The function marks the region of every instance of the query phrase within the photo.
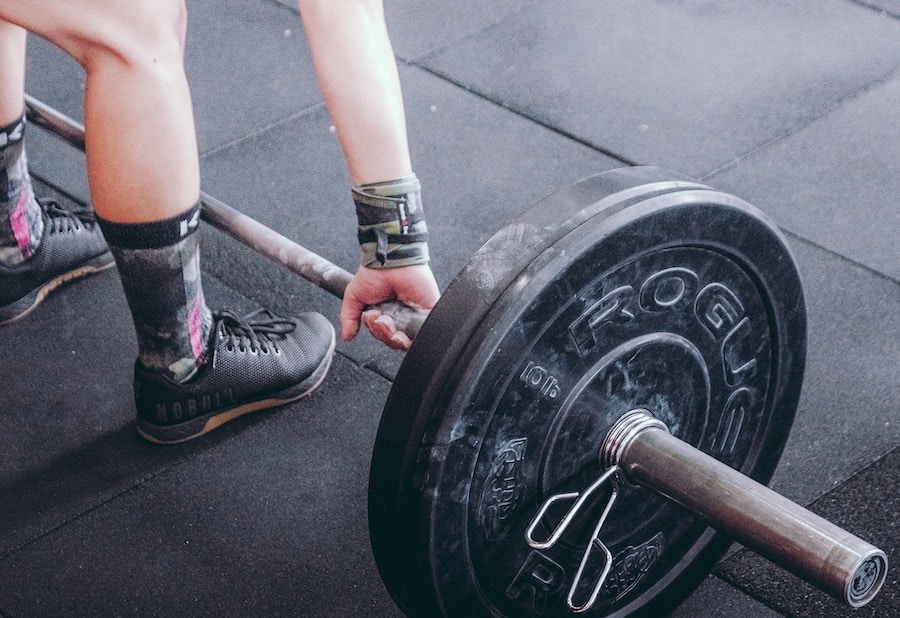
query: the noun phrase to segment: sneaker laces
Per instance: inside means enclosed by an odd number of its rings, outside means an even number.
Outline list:
[[[248,349],[253,353],[259,352],[267,353],[271,350],[278,353],[277,340],[294,331],[295,325],[292,321],[277,316],[266,309],[260,309],[242,318],[230,310],[223,310],[214,314],[221,337],[226,340],[226,348],[230,351],[237,349],[243,352]]]
[[[51,232],[57,233],[66,232],[79,229],[92,224],[96,221],[92,212],[89,208],[69,209],[63,207],[55,200],[51,198],[45,198],[37,200],[45,215],[45,225],[48,225]]]

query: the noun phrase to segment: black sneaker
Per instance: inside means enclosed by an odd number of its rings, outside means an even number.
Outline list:
[[[99,272],[114,266],[114,262],[94,216],[88,209],[68,210],[52,200],[41,200],[44,216],[44,230],[41,242],[35,254],[19,265],[11,266],[0,265],[0,326],[22,318],[33,310],[50,292],[67,283]]]
[[[306,313],[292,319],[279,318],[264,309],[241,318],[228,310],[214,314],[215,322],[210,347],[210,360],[186,383],[179,383],[158,372],[149,370],[138,361],[135,367],[135,394],[138,432],[150,441],[161,443],[177,443],[197,437],[243,414],[284,404],[301,398],[313,391],[323,380],[329,368],[335,345],[335,329],[324,316],[316,313]]]

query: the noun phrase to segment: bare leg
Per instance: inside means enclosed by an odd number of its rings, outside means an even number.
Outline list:
[[[182,66],[186,16],[184,0],[0,0],[0,18],[39,34],[72,55],[86,70],[85,120],[88,175],[97,220],[70,226],[73,231],[107,243],[117,265],[138,335],[138,361],[135,365],[135,392],[139,431],[148,439],[169,443],[194,438],[240,415],[301,398],[319,385],[327,372],[334,346],[334,330],[323,316],[308,313],[291,321],[259,312],[243,319],[227,312],[213,319],[202,294],[199,260],[199,168],[189,92]],[[25,269],[0,271],[0,311],[0,321],[4,311],[17,320],[23,300],[30,304],[43,288],[29,284],[45,285],[40,259],[54,252],[38,252]],[[26,296],[2,299],[9,284],[19,282]]]
[[[0,0],[0,16],[54,42],[74,57],[86,70],[85,116],[88,174],[95,211],[104,219],[125,223],[162,220],[184,212],[197,201],[199,193],[199,168],[189,92],[182,65],[185,18],[183,3],[174,0],[75,0],[64,2],[53,0]],[[16,98],[22,90],[9,97]]]
[[[7,126],[19,120],[23,112],[24,90],[24,72],[26,37],[26,31],[10,23],[0,20],[0,126]]]
[[[30,0],[27,4],[14,0],[0,0],[0,16],[55,43],[79,62],[86,72],[85,135],[88,175],[93,205],[109,248],[113,252],[137,329],[140,358],[144,365],[181,379],[191,376],[204,361],[212,317],[205,304],[200,281],[198,220],[199,168],[189,90],[182,65],[186,17],[184,0]],[[29,311],[39,300],[42,280],[56,276],[57,265],[30,265],[36,275],[18,280],[33,283],[21,299],[7,304],[9,313],[27,303]],[[21,85],[16,92],[21,110]]]

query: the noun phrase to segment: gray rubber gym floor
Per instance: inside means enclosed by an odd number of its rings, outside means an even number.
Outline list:
[[[596,172],[632,164],[656,164],[682,172],[755,203],[784,227],[803,274],[809,313],[808,369],[796,422],[772,487],[884,549],[896,565],[875,602],[855,613],[741,548],[735,548],[673,617],[899,616],[900,428],[900,1],[513,0],[385,1],[405,91],[414,164],[423,184],[438,281],[446,286],[475,250],[508,219],[552,192]],[[379,416],[401,357],[364,338],[340,347],[330,377],[320,391],[295,406],[242,419],[201,440],[174,448],[149,445],[134,433],[131,373],[137,345],[117,277],[113,270],[58,292],[27,319],[3,329],[0,354],[0,616],[400,616],[375,570],[368,539],[365,502],[369,460]],[[195,101],[204,190],[350,269],[357,254],[348,176],[316,84],[298,13],[289,0],[189,0],[188,69]],[[206,227],[205,280],[210,306],[249,310],[261,304],[283,312],[316,309],[336,320],[338,301]],[[85,79],[77,65],[42,41],[33,39],[28,64],[28,93],[79,119]],[[46,191],[87,199],[82,156],[34,127],[28,141],[32,164]]]

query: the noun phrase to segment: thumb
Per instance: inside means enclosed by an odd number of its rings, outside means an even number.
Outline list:
[[[342,340],[346,342],[351,340],[358,334],[360,327],[360,317],[365,305],[348,289],[344,297],[341,307],[339,318]]]

